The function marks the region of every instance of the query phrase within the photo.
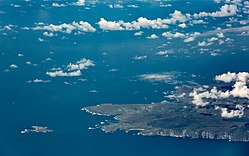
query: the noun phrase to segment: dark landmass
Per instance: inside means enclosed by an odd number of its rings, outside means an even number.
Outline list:
[[[226,139],[232,141],[242,141],[249,142],[249,111],[247,106],[245,110],[242,118],[225,118],[221,117],[221,110],[215,108],[215,104],[231,109],[231,103],[238,103],[242,104],[249,102],[244,99],[239,100],[237,99],[229,99],[230,103],[226,103],[221,101],[213,101],[212,105],[209,105],[205,107],[197,107],[190,102],[192,98],[179,96],[175,102],[168,102],[156,104],[103,104],[84,108],[82,109],[94,115],[113,116],[116,121],[109,121],[104,124],[95,125],[106,132],[114,132],[118,130],[122,130],[127,132],[132,131],[138,131],[138,135],[149,136],[157,136],[155,135],[164,136],[196,138],[219,139]],[[183,87],[178,89],[175,96],[191,91],[191,87]]]

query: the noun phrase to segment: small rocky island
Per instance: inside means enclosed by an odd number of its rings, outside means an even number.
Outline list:
[[[48,127],[34,126],[32,126],[32,129],[25,129],[22,131],[21,132],[22,134],[29,133],[50,133],[54,131],[50,129],[48,129]]]
[[[105,132],[114,132],[118,130],[122,130],[127,132],[132,131],[137,132],[138,135],[149,136],[165,136],[193,138],[220,139],[224,139],[232,141],[240,141],[249,142],[249,111],[248,106],[249,102],[248,98],[231,97],[227,98],[214,98],[216,94],[220,94],[230,89],[229,85],[218,85],[214,87],[218,92],[213,91],[214,86],[210,85],[211,86],[206,86],[196,89],[198,87],[183,86],[177,89],[174,95],[169,96],[171,101],[155,104],[103,104],[95,106],[86,107],[81,110],[83,110],[94,115],[110,116],[114,117],[115,121],[111,121],[105,120],[107,122],[96,125],[96,127],[101,129]],[[198,100],[201,101],[199,105],[193,104]],[[205,97],[202,95],[209,95],[213,94],[214,95]]]

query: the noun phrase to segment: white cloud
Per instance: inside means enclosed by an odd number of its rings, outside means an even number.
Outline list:
[[[29,61],[26,62],[27,65],[31,65],[31,62]]]
[[[229,83],[233,81],[240,81],[246,83],[249,78],[249,73],[245,72],[233,73],[229,72],[221,75],[216,76],[215,79],[215,80],[220,81],[222,81],[226,83]]]
[[[47,58],[41,62],[43,62],[43,63],[48,61],[52,61],[52,59],[51,58]]]
[[[79,0],[74,4],[80,6],[86,5],[85,4],[85,0]]]
[[[207,40],[210,42],[213,42],[218,40],[218,38],[214,37],[211,38]]]
[[[189,43],[187,42],[192,42],[196,39],[193,37],[189,37],[187,38],[183,41]]]
[[[52,32],[44,32],[43,35],[49,37],[58,36]]]
[[[244,4],[244,5],[243,9],[242,9],[245,14],[249,14],[249,1],[245,1]]]
[[[147,56],[145,55],[143,56],[136,56],[132,58],[135,60],[143,60],[147,59]]]
[[[208,23],[203,21],[203,20],[192,20],[192,23],[195,24],[205,24]]]
[[[26,82],[29,83],[33,83],[31,82],[36,83],[45,83],[52,82],[50,80],[46,80],[38,79],[33,79],[35,80],[30,80]]]
[[[177,25],[182,28],[186,28],[188,26],[184,23]]]
[[[153,34],[149,36],[148,35],[147,39],[157,39],[159,37],[155,34]]]
[[[61,69],[60,71],[48,72],[45,73],[51,77],[59,77],[57,76],[64,77],[68,77],[81,76],[81,71],[79,70],[71,72],[63,72]]]
[[[115,8],[119,9],[124,8],[124,6],[120,4],[116,4],[112,5],[109,5],[110,8]]]
[[[176,24],[177,22],[181,23],[183,23],[178,26],[184,27],[184,22],[187,21],[187,17],[180,12],[182,11],[175,10],[174,13],[170,14],[170,17],[172,18],[167,19],[163,19],[159,18],[152,20],[148,19],[144,17],[139,17],[137,20],[129,22],[124,22],[123,20],[115,21],[108,21],[103,18],[102,17],[98,23],[100,29],[107,31],[116,30],[140,30],[141,28],[145,28],[150,29],[148,28],[157,29],[167,29],[169,24]]]
[[[40,38],[38,38],[38,41],[42,42],[46,41],[44,39]]]
[[[238,10],[236,5],[228,5],[226,4],[220,8],[220,11],[214,12],[210,14],[210,16],[215,17],[223,17],[236,15],[236,14]]]
[[[56,25],[52,24],[46,25],[43,23],[40,24],[33,28],[30,29],[35,30],[44,30],[54,32],[58,32],[67,33],[69,34],[73,32],[73,31],[86,32],[94,32],[97,30],[91,26],[88,22],[81,21],[77,22],[73,21],[73,22],[68,24],[64,23],[59,25]]]
[[[202,46],[201,47],[209,45],[204,41],[200,42],[198,42],[198,46]]]
[[[164,37],[169,38],[177,38],[184,37],[186,36],[182,33],[176,32],[175,34],[170,32],[165,32],[161,35]]]
[[[214,2],[219,3],[222,1],[220,0],[214,0]]]
[[[202,88],[202,90],[198,89],[194,89],[189,95],[194,98],[193,99],[192,103],[200,106],[204,106],[208,104],[208,102],[207,101],[203,101],[203,99],[222,99],[232,97],[246,98],[249,99],[249,87],[248,89],[247,84],[249,77],[249,73],[245,72],[233,73],[229,72],[224,74],[215,76],[215,80],[220,81],[227,83],[231,83],[234,82],[234,83],[231,90],[218,90],[217,87],[214,86],[210,91],[204,88]]]
[[[64,4],[52,3],[52,6],[55,7],[66,7],[66,5]]]
[[[19,8],[23,6],[16,4],[12,4],[10,5],[16,8]]]
[[[187,21],[187,17],[180,12],[182,11],[175,10],[174,13],[171,14],[172,19],[171,17],[171,19],[172,23],[176,23],[178,21],[179,22],[183,22]]]
[[[130,4],[132,5],[127,5],[127,7],[132,8],[139,8],[139,6],[138,5]]]
[[[1,26],[0,27],[0,32],[3,31],[9,31],[14,32],[16,31],[12,28],[14,28],[18,27],[16,25],[8,24],[9,25]],[[5,34],[6,36],[6,33],[2,33]]]
[[[18,57],[23,57],[24,55],[20,53],[19,52]]]
[[[237,117],[241,118],[244,114],[244,108],[237,110],[231,110],[230,112],[226,109],[228,108],[220,108],[221,112],[221,116],[224,118],[232,118]]]
[[[225,37],[223,33],[221,32],[222,33],[217,33],[217,37],[220,38],[224,38]]]
[[[226,83],[229,83],[233,81],[237,78],[237,74],[235,73],[227,72],[229,73],[223,73],[225,74],[215,76],[215,80],[220,81],[222,81]]]
[[[172,50],[167,50],[163,51],[160,51],[155,54],[157,55],[166,55],[173,54],[175,52]]]
[[[102,17],[98,23],[99,27],[104,30],[108,31],[109,30],[124,30],[124,29],[121,25],[120,23],[122,22],[119,22],[107,21],[103,18]]]
[[[86,59],[84,58],[80,60],[75,63],[69,63],[64,69],[63,71],[61,68],[53,68],[49,71],[45,73],[51,77],[58,77],[58,76],[62,77],[66,77],[81,76],[81,70],[88,69],[88,67],[92,66],[96,66],[95,65],[92,60]]]
[[[222,6],[219,11],[209,13],[207,12],[201,12],[197,14],[196,13],[192,16],[195,18],[199,18],[211,16],[212,17],[222,17],[233,16],[237,14],[238,10],[237,6],[233,4],[230,5],[226,4]]]
[[[7,25],[3,27],[5,28],[3,29],[7,30],[11,30],[13,29],[9,26]]]
[[[78,61],[74,64],[71,63],[68,65],[67,66],[68,71],[77,70],[87,69],[87,68],[91,66],[95,66],[95,65],[92,60],[87,59],[83,58],[85,59],[80,59],[82,60]]]
[[[143,35],[143,31],[138,31],[140,32],[136,32],[135,31],[134,36],[139,36]]]
[[[13,68],[17,68],[19,67],[15,64],[12,64],[8,67]]]
[[[150,20],[146,18],[142,17],[140,17],[135,21],[129,22],[125,22],[121,20],[119,21],[107,21],[103,18],[102,17],[98,23],[99,27],[103,30],[136,30],[140,30],[141,28],[145,28],[150,29],[148,28],[157,29],[164,29],[168,28],[167,22],[168,23],[170,23],[170,21],[161,19],[159,18],[154,20]]]

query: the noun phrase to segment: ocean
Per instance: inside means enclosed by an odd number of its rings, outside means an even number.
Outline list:
[[[229,71],[237,72],[248,71],[248,61],[249,55],[248,50],[241,51],[248,46],[248,36],[242,37],[232,34],[226,36],[235,39],[231,47],[226,46],[212,45],[211,50],[220,49],[218,56],[213,56],[206,52],[200,53],[199,49],[175,39],[168,41],[161,37],[156,40],[148,40],[145,36],[151,34],[151,30],[147,29],[143,30],[146,35],[140,38],[133,35],[135,31],[110,31],[106,32],[98,29],[93,33],[86,33],[79,35],[69,34],[58,32],[58,36],[52,37],[46,37],[42,35],[43,31],[25,30],[24,27],[34,27],[34,23],[40,22],[56,24],[82,20],[87,21],[97,28],[97,23],[100,18],[105,18],[109,20],[115,20],[124,19],[129,22],[141,16],[145,16],[150,19],[159,17],[164,18],[176,8],[185,12],[195,12],[206,8],[207,11],[218,8],[215,3],[208,1],[204,4],[200,2],[190,1],[196,5],[196,10],[191,10],[191,5],[185,8],[186,2],[169,1],[175,7],[161,8],[153,3],[144,3],[140,1],[132,2],[128,1],[127,3],[140,5],[140,9],[127,8],[119,10],[111,9],[104,3],[88,4],[82,7],[74,6],[69,6],[62,8],[51,7],[51,3],[56,1],[0,1],[0,17],[0,45],[0,100],[0,156],[68,156],[91,155],[125,156],[152,155],[179,156],[185,155],[194,156],[248,156],[248,143],[242,142],[230,142],[226,140],[212,140],[164,137],[144,137],[119,131],[109,134],[103,132],[99,129],[91,130],[87,129],[107,119],[106,117],[94,116],[81,110],[81,108],[104,103],[123,104],[132,104],[157,103],[165,100],[164,93],[174,91],[176,86],[180,86],[190,81],[203,85],[214,83],[214,76]],[[50,77],[45,73],[53,68],[64,67],[68,64],[78,61],[83,58],[93,60],[95,66],[82,71],[82,75],[78,77]],[[181,76],[174,78],[178,81],[174,83],[161,81],[149,82],[138,78],[141,74],[162,73],[172,73],[179,72]],[[54,131],[50,133],[35,133],[21,134],[20,132],[26,128],[30,128],[34,125],[46,126]],[[174,51],[168,56],[159,56],[154,53],[165,49]],[[37,79],[49,80],[49,83],[29,83],[28,81]],[[14,25],[12,31],[2,30],[4,26],[10,24]],[[135,60],[134,56],[147,56],[146,60]],[[203,31],[202,27],[190,28],[190,31]],[[152,33],[161,33],[166,30],[156,29]],[[16,64],[19,68],[10,68],[10,64]],[[14,7],[10,4],[20,4],[22,7]],[[166,48],[157,48],[166,43]],[[209,25],[215,25],[215,21],[210,21]],[[37,40],[42,37],[43,43]],[[24,54],[20,58],[18,54]],[[224,19],[219,20],[221,24]]]

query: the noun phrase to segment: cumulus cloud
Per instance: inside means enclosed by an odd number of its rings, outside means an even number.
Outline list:
[[[79,0],[75,3],[73,4],[80,6],[86,5],[85,4],[85,0]]]
[[[244,107],[242,107],[239,105],[235,106],[239,109],[237,110],[230,110],[229,112],[227,108],[219,108],[219,107],[217,108],[221,110],[221,116],[224,118],[232,118],[236,117],[240,118],[243,117],[244,113]]]
[[[229,72],[224,74],[215,76],[215,80],[224,82],[225,83],[234,83],[231,90],[218,90],[217,87],[214,86],[211,90],[207,90],[207,88],[195,88],[189,95],[194,98],[193,99],[192,103],[200,106],[204,106],[210,103],[206,102],[208,101],[204,101],[204,99],[222,99],[232,97],[246,98],[249,99],[249,89],[247,86],[248,81],[249,77],[249,73],[245,72],[233,73]]]
[[[193,99],[192,103],[197,105],[200,106],[204,106],[210,103],[207,103],[209,102],[202,100],[205,99],[213,99],[224,98],[228,98],[229,96],[229,91],[224,92],[220,91],[218,91],[216,87],[214,87],[209,91],[208,91],[204,88],[200,87],[200,88],[195,89],[188,95],[194,98]]]
[[[14,31],[13,28],[17,27],[17,26],[10,24],[4,26],[0,26],[0,32],[3,31]]]
[[[25,56],[24,55],[20,53],[16,56],[21,57]]]
[[[222,81],[226,83],[229,83],[233,81],[237,78],[237,74],[235,73],[227,72],[229,73],[223,73],[225,74],[215,76],[215,80],[220,81]]]
[[[26,62],[27,65],[31,65],[31,62],[29,61]]]
[[[204,20],[192,20],[192,22],[191,20],[192,24],[206,24],[207,22],[202,21]]]
[[[230,5],[226,4],[222,6],[219,11],[209,13],[207,12],[201,12],[197,14],[196,13],[192,16],[195,18],[199,18],[211,16],[209,17],[222,17],[233,16],[237,14],[238,10],[237,5],[232,4]]]
[[[153,34],[149,36],[148,35],[147,39],[157,39],[159,37],[155,34]]]
[[[125,22],[124,20],[114,21],[109,21],[104,18],[100,18],[100,19],[97,23],[99,26],[99,28],[105,31],[113,31],[130,30],[153,29],[168,29],[169,25],[178,24],[179,27],[183,28],[187,28],[186,22],[191,20],[190,25],[197,24],[201,24],[205,23],[204,21],[196,18],[209,17],[207,16],[214,17],[223,17],[232,16],[237,14],[238,10],[237,4],[226,4],[221,7],[219,11],[213,12],[204,12],[196,13],[192,15],[187,13],[188,14],[182,14],[182,12],[176,9],[173,13],[169,14],[169,18],[164,18],[148,19],[145,17],[139,17],[137,20]],[[65,23],[58,25],[51,24],[47,25],[41,24],[31,29],[36,30],[44,30],[54,32],[73,33],[71,32],[75,31],[75,33],[86,32],[94,32],[97,30],[87,22],[82,21],[78,22],[74,22],[70,23]],[[123,8],[122,4],[115,4],[108,7],[115,8]],[[80,0],[75,3],[77,5],[84,5],[86,0]],[[53,3],[52,5],[55,7],[63,7],[63,4]],[[46,33],[47,36],[51,36],[54,34]],[[186,42],[193,40],[193,38],[188,39],[190,40],[186,40]],[[23,28],[26,29],[28,28]]]
[[[203,47],[203,46],[207,46],[208,45],[207,42],[203,41],[202,42],[198,42],[198,46]]]
[[[116,4],[112,5],[113,4],[109,5],[109,8],[118,8],[119,9],[124,8],[124,6],[120,4]]]
[[[188,26],[184,23],[177,25],[182,28],[186,28]]]
[[[66,5],[65,4],[53,3],[52,2],[52,6],[55,7],[66,7]]]
[[[35,80],[30,80],[26,82],[29,83],[45,83],[52,82],[50,80],[46,80],[38,79],[33,79]]]
[[[244,5],[243,9],[242,9],[245,14],[249,14],[249,1],[245,1],[244,4]]]
[[[138,31],[140,32],[136,32],[135,31],[134,36],[139,36],[143,35],[143,31]]]
[[[129,4],[131,5],[127,5],[127,7],[132,8],[139,8],[139,6],[134,4]]]
[[[172,50],[163,50],[165,51],[160,51],[155,54],[157,55],[165,55],[174,54],[174,51]]]
[[[200,33],[198,32],[193,32],[195,33],[185,35],[185,37],[184,42],[188,43],[189,42],[193,42],[194,41],[196,37],[200,36]]]
[[[52,32],[44,32],[43,35],[49,37],[58,36]]]
[[[140,30],[141,28],[145,28],[150,29],[148,28],[157,29],[164,29],[168,28],[167,22],[168,24],[170,21],[163,20],[159,18],[154,20],[150,20],[146,18],[142,17],[141,17],[136,20],[138,21],[126,22],[122,21],[124,20],[116,21],[107,21],[103,18],[102,17],[98,23],[99,27],[103,30],[107,31],[114,30]]]
[[[222,82],[229,83],[234,81],[238,82],[238,81],[246,83],[249,77],[249,73],[248,72],[244,72],[234,73],[228,72],[226,73],[225,73],[221,75],[217,75],[215,78],[215,80],[220,81],[224,81]]]
[[[148,28],[157,29],[167,29],[169,24],[174,24],[178,22],[182,23],[178,26],[183,27],[185,27],[185,23],[183,22],[187,21],[187,17],[180,12],[182,11],[175,10],[174,13],[170,14],[170,17],[172,18],[167,19],[163,19],[159,18],[152,20],[148,19],[144,17],[139,17],[137,20],[129,22],[124,22],[123,20],[115,21],[108,21],[103,18],[102,17],[98,23],[98,24],[100,28],[101,29],[105,31],[125,30],[140,30],[141,28],[145,28],[150,29]]]
[[[164,37],[169,38],[179,38],[184,37],[186,36],[182,33],[176,32],[177,33],[165,32],[161,35]]]
[[[213,42],[218,40],[218,38],[214,37],[211,38],[207,40],[210,42]]]
[[[12,64],[8,67],[13,68],[17,68],[19,67],[15,64]]]
[[[7,25],[3,27],[5,28],[3,29],[8,30],[12,30],[11,26]]]
[[[42,42],[46,41],[44,39],[40,38],[38,38],[38,41]]]
[[[87,59],[83,58],[85,59],[80,59],[82,60],[78,61],[74,64],[71,63],[68,65],[67,66],[68,71],[77,70],[87,69],[87,68],[91,66],[95,66],[95,65],[92,60]]]
[[[52,72],[54,71],[48,72],[45,73],[51,77],[59,77],[57,76],[62,77],[68,77],[81,76],[81,71],[79,70],[71,72],[65,72],[61,70],[57,71]]]
[[[58,32],[67,33],[69,34],[73,32],[73,31],[84,32],[95,32],[96,30],[95,28],[91,26],[92,25],[87,22],[81,21],[77,22],[73,21],[74,22],[67,24],[65,23],[58,25],[51,24],[47,25],[43,24],[45,23],[40,23],[40,24],[33,28],[30,29],[35,30],[43,30],[53,32]],[[46,34],[43,35],[51,35],[49,36],[53,35],[48,33]],[[30,28],[25,28],[28,29]]]
[[[225,36],[222,32],[221,33],[217,33],[217,37],[220,38],[224,38]]]
[[[147,56],[145,55],[143,56],[136,56],[132,58],[135,60],[143,60],[147,59]]]
[[[189,43],[187,42],[192,42],[196,39],[193,37],[189,37],[187,38],[183,41]]]
[[[210,16],[215,17],[223,17],[236,15],[236,14],[238,10],[237,6],[235,5],[228,5],[226,4],[220,8],[220,11],[217,11],[210,14]]]
[[[178,21],[179,22],[183,22],[187,21],[187,17],[180,12],[182,11],[175,10],[174,13],[171,14],[172,18],[170,19],[172,23],[176,23]]]
[[[106,31],[111,30],[124,30],[124,29],[121,25],[122,22],[121,21],[119,22],[111,21],[107,21],[103,18],[102,17],[98,23],[99,27],[104,30]]]
[[[92,66],[96,66],[95,65],[92,60],[86,59],[85,58],[80,60],[75,63],[70,63],[66,66],[64,70],[63,70],[60,68],[53,68],[49,71],[45,73],[51,77],[68,77],[81,76],[81,70],[88,69],[88,67]]]

